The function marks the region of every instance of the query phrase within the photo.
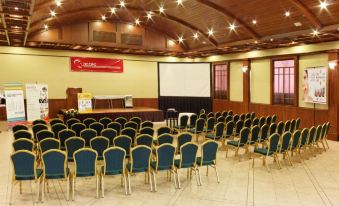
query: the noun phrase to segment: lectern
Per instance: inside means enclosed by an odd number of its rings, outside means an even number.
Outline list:
[[[78,93],[82,93],[82,88],[67,88],[66,93],[66,105],[67,109],[72,109],[70,108],[77,109],[78,109],[78,99],[77,95]]]

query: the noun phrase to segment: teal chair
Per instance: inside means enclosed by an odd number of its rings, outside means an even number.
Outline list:
[[[95,138],[98,134],[96,130],[89,128],[87,129],[85,129],[81,131],[80,136],[82,138],[85,140],[85,144],[88,148],[90,145],[90,143],[91,139]]]
[[[233,117],[230,115],[228,115],[225,120],[226,125],[228,122],[233,122]]]
[[[11,155],[11,159],[13,167],[13,171],[14,171],[12,178],[12,183],[10,195],[10,206],[13,203],[12,196],[13,189],[16,183],[19,182],[20,188],[20,194],[22,194],[22,181],[34,181],[36,185],[36,202],[39,202],[39,187],[41,180],[42,171],[41,169],[37,169],[37,165],[36,156],[33,152],[25,150],[20,150],[15,152]]]
[[[285,128],[284,123],[285,122],[280,121],[277,125],[277,132],[280,136],[281,135],[284,133],[284,126]]]
[[[125,192],[126,196],[128,194],[127,189],[127,183],[125,171],[125,166],[124,161],[126,157],[126,153],[124,149],[119,147],[114,146],[107,149],[103,152],[103,156],[104,160],[103,165],[100,170],[101,184],[101,192],[102,192],[101,196],[104,197],[104,190],[105,192],[104,185],[104,177],[109,176],[121,175],[121,185],[123,185],[124,183],[125,188]]]
[[[93,122],[95,123],[90,124],[89,128],[94,130],[98,133],[96,134],[101,134],[101,131],[105,128],[104,125],[98,122]]]
[[[284,132],[289,131],[290,131],[291,127],[291,121],[289,120],[288,119],[285,123]]]
[[[86,129],[86,125],[82,123],[79,122],[77,123],[72,124],[71,128],[74,132],[75,130],[76,136],[80,136],[81,132],[82,131]]]
[[[206,113],[201,113],[200,115],[199,113],[199,118],[202,118],[206,120],[207,118],[207,117]]]
[[[167,171],[167,180],[171,181],[171,175],[172,173],[174,177],[174,165],[175,147],[171,144],[167,143],[163,143],[165,144],[162,144],[158,147],[156,147],[155,152],[155,160],[151,162],[152,174],[153,175],[154,191],[157,191],[156,178],[156,174],[160,171]],[[176,180],[176,178],[174,178],[175,189],[176,188],[178,188]]]
[[[122,130],[124,125],[127,121],[127,119],[123,117],[119,117],[117,118],[113,121],[118,123],[123,127],[121,128]]]
[[[158,137],[155,141],[153,141],[154,144],[159,146],[166,143],[171,144],[173,144],[174,139],[173,135],[169,134],[163,134],[159,136]]]
[[[132,128],[137,131],[138,131],[138,124],[136,122],[131,121],[127,122],[124,124],[124,126],[125,130],[127,128]]]
[[[142,120],[140,117],[132,117],[132,119],[131,117],[129,121],[131,122],[135,122],[137,125],[136,131],[137,130],[141,129],[140,128],[140,127]]]
[[[298,129],[300,128],[301,119],[299,118],[296,119],[296,124],[295,128]]]
[[[60,131],[57,136],[58,136],[58,138],[60,141],[61,149],[64,150],[66,149],[65,144],[66,140],[77,135],[76,134],[73,130],[67,129],[63,129],[65,130]]]
[[[66,123],[67,127],[70,129],[72,125],[76,123],[81,122],[79,119],[75,118],[71,118],[67,120]]]
[[[150,186],[150,190],[153,191],[151,176],[151,167],[150,169],[151,154],[152,152],[150,147],[143,145],[139,145],[131,149],[130,156],[130,160],[128,164],[127,162],[126,168],[128,180],[128,190],[130,195],[131,193],[131,185],[130,176],[136,173],[145,173],[145,177],[147,174]]]
[[[47,125],[47,122],[45,120],[41,119],[36,119],[38,120],[34,120],[32,123],[33,126],[39,124]]]
[[[140,129],[139,134],[145,134],[149,135],[153,137],[154,135],[154,129],[150,127],[144,127]]]
[[[116,130],[118,136],[119,134],[120,136],[120,132],[122,128],[122,125],[120,123],[116,122],[112,122],[108,124],[107,127],[108,128],[110,128]]]
[[[268,140],[269,134],[268,135],[269,131],[269,126],[267,124],[263,124],[265,125],[261,126],[260,131],[260,138],[259,142],[263,144],[264,145],[265,145],[267,140]]]
[[[15,140],[22,139],[20,138],[27,139],[33,140],[33,136],[32,133],[28,132],[30,131],[22,130],[18,130],[20,131],[16,131],[13,135]]]
[[[171,134],[171,129],[168,127],[161,127],[157,129],[157,136],[159,136],[163,134]]]
[[[322,125],[318,125],[316,128],[316,133],[313,145],[314,150],[315,152],[317,148],[318,150],[320,149],[319,142],[320,141],[322,137],[321,138],[323,130],[323,126]]]
[[[32,128],[34,140],[37,141],[37,136],[36,138],[37,133],[43,130],[48,130],[48,129],[47,125],[43,124],[37,124],[32,127]]]
[[[151,148],[153,143],[153,137],[147,134],[141,134],[137,136],[136,139],[136,145],[143,145],[147,146]]]
[[[56,123],[52,126],[51,127],[52,132],[56,135],[54,136],[58,138],[58,136],[59,132],[65,129],[67,129],[67,126],[65,124],[61,123]]]
[[[245,153],[248,153],[249,155],[249,145],[250,129],[245,127],[240,132],[239,136],[239,140],[231,140],[227,142],[226,147],[226,159],[227,157],[229,148],[235,150],[235,156],[238,156],[238,153],[240,148],[244,148],[245,149]],[[240,160],[240,155],[239,157],[239,162]]]
[[[210,112],[207,114],[207,118],[213,117],[214,119],[215,115],[213,112]]]
[[[240,120],[238,120],[235,125],[235,127],[234,136],[237,137],[240,135],[240,131],[243,129],[244,125],[244,121]]]
[[[233,122],[235,123],[239,121],[240,117],[238,114],[235,114],[233,117]]]
[[[177,138],[177,149],[176,153],[179,154],[180,154],[181,148],[181,146],[188,142],[191,142],[192,140],[192,135],[189,133],[182,132],[184,133],[180,133]]]
[[[254,153],[252,167],[254,167],[254,164],[256,156],[258,157],[262,157],[263,159],[263,165],[265,165],[268,171],[270,171],[268,166],[266,160],[268,157],[273,157],[279,168],[281,168],[278,156],[277,156],[280,149],[279,146],[280,135],[276,133],[270,136],[268,140],[268,146],[264,148],[256,148],[254,151]]]
[[[216,121],[217,122],[223,122],[224,124],[225,120],[225,117],[221,116],[217,118]]]
[[[98,136],[92,139],[91,139],[90,143],[90,147],[97,152],[97,160],[103,160],[103,153],[109,146],[109,139],[105,137],[101,136]]]
[[[271,135],[275,133],[276,133],[277,128],[277,124],[275,123],[271,123],[269,127],[269,135]]]
[[[222,111],[222,114],[221,114],[225,119],[228,115],[228,111]]]
[[[291,150],[290,148],[291,154],[291,156],[292,158],[294,153],[299,156],[300,163],[302,161],[301,156],[299,150],[301,142],[301,132],[300,130],[296,130],[293,134],[292,136],[291,145]]]
[[[109,145],[111,146],[113,145],[113,141],[116,136],[118,136],[118,135],[117,131],[111,128],[105,128],[107,129],[103,129],[101,132],[101,136],[105,137],[109,139]]]
[[[22,138],[20,139],[15,140],[12,144],[14,151],[25,150],[32,152],[33,152],[34,148],[34,143],[33,141],[29,139]]]
[[[244,123],[244,127],[251,128],[252,124],[252,123],[251,119],[246,119]]]
[[[210,167],[214,168],[216,175],[218,184],[220,182],[219,179],[219,178],[216,165],[216,157],[218,149],[218,144],[216,141],[210,140],[206,140],[201,146],[201,156],[199,157],[197,157],[197,165],[201,167],[204,166],[206,166],[207,171],[206,172],[206,176],[208,176],[208,168]],[[201,185],[201,179],[199,179],[200,183]]]
[[[245,113],[241,113],[243,114],[240,114],[239,119],[240,120],[245,121],[246,114]]]
[[[293,133],[296,129],[296,120],[294,119],[291,120],[290,132]]]
[[[277,115],[275,113],[272,117],[272,122],[276,123],[277,119]]]
[[[43,172],[44,170],[42,177],[42,203],[44,200],[44,188],[47,182],[47,190],[49,193],[48,180],[53,179],[51,180],[59,179],[66,180],[67,182],[67,197],[66,195],[67,201],[69,200],[70,180],[70,172],[68,167],[67,166],[67,157],[66,153],[58,149],[52,149],[42,153]]]
[[[154,124],[150,121],[145,121],[141,123],[140,128],[143,128],[148,127],[153,128],[154,126]]]
[[[28,127],[27,126],[22,124],[19,124],[12,127],[12,132],[14,133],[21,130],[28,131],[29,131]]]
[[[327,147],[328,150],[329,148],[329,146],[327,140],[328,135],[330,127],[330,122],[328,122],[324,124],[325,130],[325,131],[321,139],[321,144],[322,142],[325,152],[326,150],[326,148]],[[326,145],[326,146],[325,148],[325,143]]]
[[[58,118],[53,118],[52,120],[51,118],[49,122],[51,127],[52,127],[56,124],[64,124],[64,121]]]
[[[234,123],[235,122],[231,121],[227,123],[226,124],[225,132],[223,136],[225,137],[225,141],[222,142],[224,147],[226,139],[229,139],[234,138]]]
[[[259,133],[260,135],[260,130],[259,126],[253,126],[251,129],[251,134],[250,132],[251,137],[249,141],[250,146],[251,145],[254,145],[254,148],[258,148],[258,146],[260,142],[260,138]]]
[[[121,135],[125,135],[131,138],[132,139],[132,143],[134,144],[135,138],[137,134],[137,131],[135,129],[131,128],[123,128],[125,129],[121,130]]]
[[[233,116],[233,112],[234,111],[230,110],[228,111],[228,115]]]
[[[258,126],[259,124],[259,120],[256,116],[252,121],[252,128],[254,126]]]
[[[291,166],[293,166],[290,155],[289,154],[290,150],[291,152],[291,144],[292,134],[289,131],[285,132],[281,137],[281,141],[279,142],[281,142],[279,146],[280,147],[279,154],[280,152],[283,156],[283,158],[284,160],[287,156],[287,159]]]
[[[263,115],[262,117],[260,117],[259,121],[259,125],[260,129],[264,124],[265,126],[266,119]]]
[[[316,128],[313,126],[312,126],[309,131],[308,141],[307,144],[307,148],[308,148],[310,153],[314,156],[315,156],[314,149],[314,142],[316,138]]]
[[[39,141],[39,148],[41,153],[43,153],[47,151],[52,149],[56,149],[60,150],[60,141],[58,139],[52,138],[45,138],[47,139],[43,139],[40,143]]]
[[[218,119],[221,115],[222,117],[222,113],[219,111],[215,112],[215,116],[214,114],[215,119]]]
[[[219,140],[223,141],[223,137],[225,128],[225,124],[222,122],[220,122],[216,124],[212,133],[209,133],[205,135],[205,137],[206,139]]]
[[[180,117],[180,125],[176,125],[175,124],[174,129],[176,129],[180,131],[186,130],[188,126],[188,118],[190,118],[186,115],[184,115]]]
[[[308,144],[307,146],[309,135],[309,130],[308,128],[304,128],[301,132],[301,136],[300,145],[298,151],[298,152],[300,156],[301,159],[301,153],[303,150],[304,154],[307,150],[307,148]]]
[[[272,122],[272,117],[271,116],[267,116],[266,119],[266,124],[270,125]]]
[[[208,133],[213,131],[215,123],[215,118],[213,117],[209,117],[206,122],[205,134],[206,133]]]
[[[100,119],[99,118],[99,123],[100,123],[105,127],[103,128],[107,128],[107,125],[112,122],[112,119],[108,117],[104,117]]]
[[[126,153],[126,157],[129,157],[130,152],[132,145],[132,140],[129,136],[123,135],[119,135],[121,136],[118,136],[114,139],[113,144],[114,142],[114,146],[119,147],[124,149]]]
[[[197,114],[192,114],[189,119],[190,120],[188,125],[188,129],[189,127],[191,129],[196,127],[197,120],[198,118]]]
[[[73,155],[76,151],[85,147],[85,140],[79,137],[69,137],[65,142],[65,147],[67,154],[68,161],[74,161],[73,156]]]
[[[100,197],[99,196],[99,177],[96,166],[97,164],[97,157],[98,155],[96,151],[90,148],[82,148],[73,153],[74,164],[74,171],[72,177],[72,199],[74,202],[75,196],[75,183],[76,178],[77,178],[86,177],[84,178],[92,177],[96,177],[96,198]]]
[[[40,142],[45,139],[48,138],[55,138],[55,134],[51,131],[47,130],[42,130],[38,132],[37,131],[36,137],[38,142]]]
[[[90,124],[94,123],[97,121],[93,118],[87,118],[83,120],[83,122],[86,126],[86,128],[89,128]]]
[[[197,165],[197,157],[198,145],[194,143],[190,142],[187,142],[180,147],[180,159],[175,159],[174,163],[175,167],[175,172],[177,180],[178,186],[178,188],[181,188],[181,185],[179,175],[179,170],[184,168],[188,169],[187,172],[187,179],[191,179],[191,175],[192,171],[194,171],[196,176],[197,185],[199,186],[201,185],[200,178],[200,174],[199,169]]]
[[[190,133],[194,134],[196,137],[196,141],[198,142],[199,135],[204,132],[205,120],[206,119],[200,118],[196,120],[195,127],[190,129],[189,132]]]

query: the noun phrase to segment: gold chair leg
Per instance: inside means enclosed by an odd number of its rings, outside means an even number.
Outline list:
[[[75,178],[73,175],[72,182],[72,199],[74,202],[75,198]]]
[[[19,181],[19,186],[20,194],[22,194],[22,181]]]
[[[96,175],[96,197],[98,200],[99,196],[99,177],[100,176]]]
[[[195,175],[196,177],[197,185],[200,186],[199,178],[198,169],[197,167],[195,170],[194,168]]]
[[[326,146],[327,144],[327,149],[329,149],[328,141],[327,140],[327,136],[325,139]]]
[[[152,172],[153,178],[154,188],[154,192],[157,192],[156,177],[156,173],[154,171]]]
[[[226,145],[225,151],[226,149],[225,153],[226,151],[226,159],[228,155],[228,146]]]
[[[177,170],[176,172],[178,185],[178,189],[182,188],[181,187],[180,179],[179,175],[179,171]]]
[[[209,168],[208,164],[206,167],[206,176],[208,176]]]
[[[70,194],[69,190],[70,192],[70,177],[68,174],[67,179],[67,184],[66,182],[67,186],[66,185],[67,193],[67,197],[66,198],[68,202],[70,197],[68,196],[70,196],[69,192]]]
[[[99,175],[101,176],[101,183],[100,181],[101,185],[101,197],[104,198],[104,175],[103,174]]]
[[[152,193],[153,189],[153,186],[151,178],[151,174],[150,171],[146,174],[148,174],[148,178],[150,186],[150,190]]]
[[[170,173],[173,173],[173,179],[176,190],[178,188],[177,181],[175,177],[176,177],[174,170],[171,170]]]
[[[126,174],[122,174],[124,179],[125,195],[129,195],[128,194],[127,181]]]
[[[128,186],[129,194],[131,194],[131,183],[130,178],[130,174],[128,171],[127,175],[128,174],[127,178],[128,176]]]
[[[216,173],[217,182],[220,183],[219,177],[216,165],[214,165],[215,175]]]

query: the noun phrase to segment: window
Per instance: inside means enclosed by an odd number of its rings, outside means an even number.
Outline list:
[[[272,100],[273,104],[275,104],[294,105],[296,96],[295,91],[295,86],[296,88],[295,81],[295,60],[293,59],[287,59],[285,60],[273,60],[273,96]]]
[[[215,64],[214,67],[214,99],[228,99],[228,64],[226,63],[222,63],[224,64]]]

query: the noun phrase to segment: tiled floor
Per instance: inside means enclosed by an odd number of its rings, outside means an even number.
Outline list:
[[[180,174],[182,185],[182,189],[175,189],[173,182],[166,182],[166,172],[159,173],[157,180],[158,192],[149,192],[149,185],[144,184],[144,174],[138,174],[132,177],[132,194],[128,196],[124,195],[124,190],[120,185],[120,177],[110,177],[105,179],[105,198],[95,199],[95,179],[78,179],[77,183],[75,201],[66,201],[66,181],[50,181],[50,192],[45,194],[45,203],[33,203],[32,186],[28,183],[23,183],[24,193],[20,196],[18,184],[13,191],[13,205],[77,205],[81,206],[90,205],[129,205],[133,206],[144,205],[150,206],[155,205],[205,205],[212,206],[216,205],[233,206],[257,205],[262,206],[294,206],[303,205],[308,206],[339,205],[339,142],[329,141],[330,150],[309,159],[299,164],[295,158],[293,167],[283,163],[283,167],[280,171],[270,158],[269,163],[270,173],[261,165],[262,161],[257,159],[253,170],[251,162],[244,156],[239,163],[238,158],[234,158],[234,152],[230,150],[228,159],[225,158],[225,152],[221,150],[218,153],[218,170],[221,182],[217,183],[214,171],[210,168],[209,177],[205,175],[206,169],[201,167],[202,186],[197,186],[194,175],[191,181],[186,179],[186,171],[182,170]],[[9,205],[11,183],[11,168],[10,155],[12,151],[11,144],[13,140],[12,133],[3,130],[0,134],[1,155],[0,164],[0,205]]]

